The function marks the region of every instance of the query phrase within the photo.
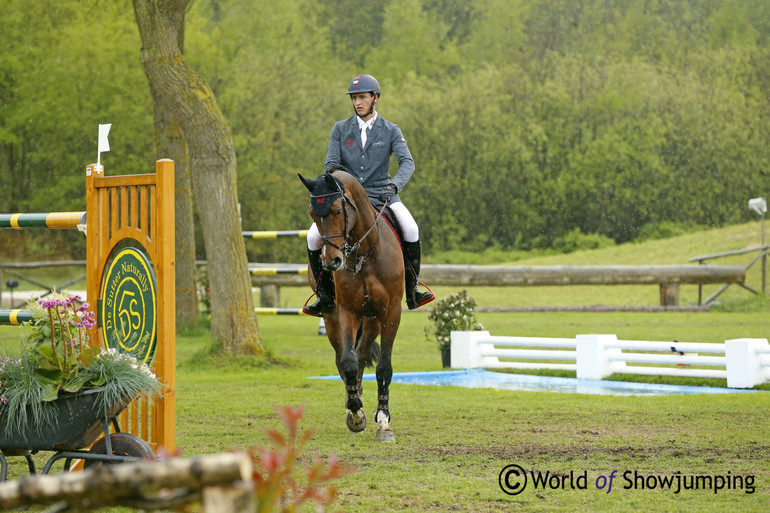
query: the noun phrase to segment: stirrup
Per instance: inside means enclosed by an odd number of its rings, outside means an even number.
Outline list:
[[[313,304],[309,305],[307,304],[313,296],[311,295],[306,302],[302,310],[305,314],[317,317],[321,317],[325,314],[334,312],[336,306],[334,302],[329,303],[328,301],[324,301],[319,295],[317,300]]]
[[[418,280],[417,284],[413,290],[413,292],[411,295],[407,294],[407,305],[410,310],[418,308],[435,300],[435,295],[431,289],[427,285],[422,282]],[[417,289],[417,285],[421,285],[420,284],[429,290],[426,292],[422,292]]]

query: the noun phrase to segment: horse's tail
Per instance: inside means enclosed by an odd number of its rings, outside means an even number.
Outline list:
[[[371,357],[371,361],[366,363],[368,367],[373,367],[379,361],[381,354],[381,349],[379,343],[375,340],[372,344]]]
[[[379,361],[381,353],[381,349],[379,344],[376,340],[372,342],[371,347],[370,353],[368,358],[365,362],[365,366],[370,368],[375,366],[378,361]],[[360,348],[360,345],[362,341],[363,331],[363,322],[362,322],[357,332],[356,341],[356,349]],[[357,352],[360,358],[360,353]]]

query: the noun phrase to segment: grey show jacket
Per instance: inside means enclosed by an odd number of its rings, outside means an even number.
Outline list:
[[[380,203],[375,199],[382,189],[390,183],[396,184],[397,191],[401,191],[413,174],[415,169],[414,161],[399,126],[387,121],[379,114],[367,137],[366,145],[362,150],[360,129],[355,115],[347,119],[335,123],[331,133],[324,170],[327,171],[336,165],[343,165],[363,186],[374,203]],[[389,172],[389,161],[392,153],[396,156],[399,166],[396,175],[391,179]],[[393,203],[401,200],[396,194],[390,202]]]

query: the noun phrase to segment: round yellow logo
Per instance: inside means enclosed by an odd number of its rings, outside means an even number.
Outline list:
[[[106,346],[134,356],[139,362],[149,364],[153,360],[156,344],[156,327],[157,297],[155,276],[148,258],[137,248],[130,247],[119,250],[110,264],[104,280],[101,305],[101,317],[104,336]]]

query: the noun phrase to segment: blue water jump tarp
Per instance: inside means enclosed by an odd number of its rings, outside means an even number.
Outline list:
[[[688,386],[582,379],[493,372],[482,369],[466,369],[447,371],[393,373],[392,383],[444,386],[456,386],[470,388],[490,388],[504,390],[591,394],[598,395],[615,395],[654,396],[680,394],[718,394],[756,392],[751,390],[693,386]],[[314,376],[310,379],[341,380],[338,375],[332,376]],[[363,381],[376,381],[375,373],[364,374]]]

